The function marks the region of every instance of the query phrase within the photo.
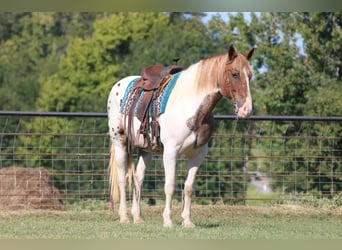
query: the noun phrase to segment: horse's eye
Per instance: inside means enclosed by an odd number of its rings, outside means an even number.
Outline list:
[[[232,77],[236,79],[240,77],[240,74],[237,70],[236,72],[232,72]]]

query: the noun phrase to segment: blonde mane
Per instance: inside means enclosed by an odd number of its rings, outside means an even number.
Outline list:
[[[207,58],[200,61],[199,64],[196,79],[197,84],[195,89],[196,93],[210,92],[215,89],[219,88],[218,83],[223,80],[224,73],[228,58],[227,54],[221,54],[223,55],[218,55]]]
[[[219,84],[227,80],[225,74],[227,74],[227,67],[231,67],[231,69],[240,69],[244,67],[248,67],[248,71],[251,71],[246,60],[243,55],[239,54],[234,59],[232,66],[227,66],[228,60],[228,54],[221,54],[204,59],[199,62],[197,74],[196,79],[197,84],[195,90],[197,94],[202,93],[207,93],[212,92],[217,89],[219,89]]]

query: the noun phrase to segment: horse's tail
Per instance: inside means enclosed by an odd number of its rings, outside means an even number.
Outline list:
[[[118,176],[118,165],[115,159],[115,148],[113,143],[111,143],[110,148],[110,155],[108,171],[109,173],[109,187],[110,199],[113,203],[113,206],[118,203],[120,195],[119,189]],[[131,193],[132,188],[133,178],[135,178],[135,170],[133,161],[132,156],[131,154],[128,154],[128,159],[126,168],[127,172],[126,176],[130,193]]]
[[[117,164],[115,160],[115,149],[113,143],[111,143],[110,148],[110,153],[109,151],[110,156],[108,169],[109,177],[109,186],[110,200],[114,203],[118,202],[119,198],[118,176],[118,168]]]

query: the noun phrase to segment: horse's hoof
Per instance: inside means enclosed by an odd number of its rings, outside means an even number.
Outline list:
[[[138,219],[134,219],[134,223],[136,224],[140,224],[144,223],[144,220],[141,218],[136,218]]]
[[[128,218],[122,218],[121,220],[120,218],[120,223],[123,224],[129,224],[130,222]]]
[[[182,224],[183,227],[186,228],[195,228],[196,227],[195,224],[190,221],[183,221]]]
[[[163,226],[166,228],[172,228],[172,222],[170,221],[168,222],[164,222]]]

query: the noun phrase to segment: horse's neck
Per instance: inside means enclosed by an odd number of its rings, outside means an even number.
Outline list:
[[[205,93],[206,94],[210,94],[215,93],[219,91],[219,83],[223,81],[223,76],[225,71],[226,59],[226,55],[218,55],[213,57],[201,60],[198,64],[196,75],[196,78],[194,84],[194,88],[197,94]]]
[[[181,76],[177,83],[173,92],[174,92],[170,99],[173,104],[177,109],[181,109],[188,113],[188,115],[196,115],[200,119],[205,117],[212,112],[213,109],[222,96],[219,92],[219,90],[216,85],[217,85],[217,76],[211,76],[212,72],[206,72],[206,74],[200,73],[201,70],[206,70],[200,62],[190,66],[187,70],[183,71]],[[208,81],[205,84],[200,81]]]
[[[196,130],[196,127],[200,127],[202,124],[207,123],[208,119],[210,120],[212,116],[212,112],[214,108],[222,96],[219,92],[209,94],[204,98],[202,102],[198,107],[195,113],[189,121],[191,121],[193,129]]]

